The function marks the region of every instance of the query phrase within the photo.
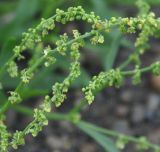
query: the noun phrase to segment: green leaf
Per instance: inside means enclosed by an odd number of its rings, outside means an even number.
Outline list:
[[[107,52],[105,56],[104,57],[104,61],[103,59],[104,63],[104,65],[103,63],[105,70],[108,70],[112,68],[115,60],[116,56],[117,55],[120,44],[121,34],[120,32],[116,30],[113,34],[114,36],[111,44],[109,49],[105,51]]]
[[[122,46],[127,48],[132,49],[134,48],[134,43],[133,43],[129,40],[123,37],[121,39],[121,44]]]
[[[0,54],[0,63],[1,67],[5,62],[6,64],[6,62],[13,53],[12,50],[14,47],[16,43],[16,42],[15,38],[12,37],[10,38],[6,41],[2,47]]]
[[[45,89],[38,89],[26,88],[22,90],[24,91],[20,92],[23,94],[21,95],[23,99],[27,99],[27,98],[39,96],[43,96],[49,93],[49,91]]]
[[[87,123],[81,121],[77,123],[77,126],[83,131],[91,137],[104,148],[106,152],[119,152],[118,150],[111,139],[104,135],[98,132],[89,126],[93,126],[91,125],[93,124]]]
[[[112,16],[116,16],[119,14],[117,12],[110,8],[109,9],[108,2],[105,0],[98,0],[100,1],[96,0],[92,0],[93,6],[92,11],[94,8],[94,12],[103,18],[110,18]]]
[[[15,16],[9,23],[3,25],[0,29],[0,33],[1,33],[0,37],[0,41],[1,43],[5,42],[8,38],[12,36],[16,37],[16,38],[20,36],[22,32],[28,28],[30,24],[34,24],[31,22],[35,22],[32,19],[35,15],[39,8],[39,5],[38,0],[20,0],[17,6],[16,10],[15,10],[12,12],[16,15]]]
[[[7,101],[7,97],[6,96],[2,90],[0,90],[0,105],[4,103],[4,101]]]
[[[55,13],[56,8],[62,7],[62,4],[64,4],[64,0],[57,0],[59,1],[55,0],[51,0],[45,1],[47,0],[41,0],[40,5],[41,3],[41,9],[43,10],[42,14],[43,12],[42,16],[43,18],[47,18],[51,16],[51,14],[52,16],[54,11]]]
[[[35,13],[37,10],[39,6],[38,4],[38,0],[26,0],[28,1],[24,0],[21,0],[18,7],[16,12],[16,16],[15,21],[19,21],[17,22],[22,23],[24,22],[30,18],[34,17]]]
[[[5,14],[11,12],[14,8],[15,10],[16,4],[17,6],[17,1],[0,1],[0,15]]]

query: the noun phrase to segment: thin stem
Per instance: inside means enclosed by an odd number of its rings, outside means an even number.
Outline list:
[[[68,114],[54,113],[46,113],[46,116],[48,120],[58,120],[56,121],[64,120],[68,121],[72,123],[78,127],[78,126],[83,125],[84,127],[84,125],[91,129],[92,129],[100,133],[105,134],[109,136],[118,138],[122,136],[128,140],[128,141],[133,142],[137,144],[140,143],[140,139],[138,138],[136,138],[132,136],[122,134],[105,128],[99,127],[93,124],[86,122],[82,120],[79,121],[75,123],[76,122],[72,122],[72,118],[68,112]],[[24,106],[16,105],[17,106],[13,106],[13,107],[16,111],[26,115],[32,116],[33,114],[33,110],[31,110],[31,109]],[[148,142],[146,143],[149,147],[155,149],[160,147],[156,145]]]
[[[70,119],[68,115],[56,113],[45,113],[46,116],[48,120],[66,120],[70,121]],[[11,107],[14,108],[16,111],[26,115],[33,116],[33,112],[34,114],[33,110],[24,106],[21,106],[18,105]],[[23,130],[23,134],[24,136],[31,127],[32,129],[33,124],[37,121],[35,119],[30,123],[29,122],[29,126],[28,124],[27,127]]]
[[[126,59],[119,67],[120,70],[124,69],[128,64],[132,61],[130,57]]]
[[[80,110],[86,105],[87,105],[87,100],[85,99],[81,99],[83,100],[79,100],[81,101],[76,105],[74,107],[69,113],[69,115],[70,115],[74,116],[77,112],[78,114]]]
[[[150,66],[143,68],[140,69],[141,74],[142,73],[150,71],[153,69],[153,65],[151,64]],[[131,70],[129,71],[123,71],[121,72],[122,74],[127,76],[128,75],[132,75],[137,71],[135,70]]]
[[[18,57],[18,53],[17,55],[15,54],[14,53],[2,67],[0,70],[0,77],[1,79],[2,75],[4,72],[9,62],[12,61]],[[57,15],[55,15],[53,16],[47,19],[52,19],[56,18]],[[22,42],[21,44],[22,44],[26,42]]]
[[[56,113],[46,113],[46,115],[47,119],[52,120],[66,120],[70,121],[70,117],[66,114]],[[19,105],[15,105],[11,107],[18,112],[23,114],[26,115],[33,116],[33,110],[27,107]]]
[[[88,37],[89,37],[95,33],[91,32],[90,33],[86,33],[83,35],[82,35],[75,39],[73,39],[67,42],[66,45],[68,46],[73,43],[80,39],[84,39]],[[43,56],[38,60],[37,61],[37,62],[31,66],[31,69],[30,67],[29,72],[33,72],[37,67],[45,61],[45,57]],[[5,103],[0,110],[0,115],[1,115],[6,111],[8,110],[11,105],[10,101],[6,101]],[[23,80],[21,80],[15,90],[17,92],[18,92],[23,88],[21,87],[25,84],[21,81]],[[57,50],[57,48],[56,48],[50,52],[52,53],[52,54],[56,52]]]
[[[85,100],[87,99],[83,99],[78,103],[80,104],[78,104],[70,111],[70,115],[74,115],[74,114],[79,112],[82,108],[88,104],[89,103]],[[150,66],[143,68],[140,69],[141,74],[142,73],[150,71],[153,69],[153,65],[151,64]],[[129,71],[122,71],[121,73],[125,76],[131,75],[135,74],[136,70],[131,70]],[[98,91],[99,93],[99,90],[103,89],[103,87],[100,89],[95,91],[94,93],[95,95]],[[129,61],[130,60],[126,61],[129,62]]]
[[[83,125],[87,126],[87,127],[96,131],[107,135],[110,136],[118,138],[122,136],[128,140],[129,141],[137,144],[140,143],[140,138],[136,138],[132,136],[122,134],[111,130],[109,130],[105,128],[99,127],[93,124],[83,121],[79,121],[76,125],[76,126]],[[148,142],[145,143],[149,146],[149,147],[155,149],[160,147],[156,145]]]
[[[4,72],[9,62],[12,61],[18,57],[19,56],[15,54],[14,53],[2,67],[0,70],[0,77],[1,79],[2,75]],[[80,38],[85,38],[90,36],[94,33],[91,32],[89,33],[87,33],[83,35],[76,39],[71,40],[68,44],[68,45],[74,42],[74,40],[78,40]],[[48,17],[48,21],[50,19],[55,19],[57,15],[57,14],[49,18]],[[24,42],[20,44],[24,45],[22,44],[26,42]],[[41,60],[44,60],[42,58],[44,57],[42,57]],[[36,69],[36,65],[35,63],[35,67]],[[33,68],[34,70],[34,67]]]

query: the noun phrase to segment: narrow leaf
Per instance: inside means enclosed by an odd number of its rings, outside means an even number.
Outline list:
[[[118,150],[111,139],[104,135],[96,131],[87,125],[89,124],[84,122],[79,122],[77,125],[79,128],[91,137],[98,143],[103,147],[106,152],[119,152]],[[92,125],[91,123],[90,125]]]

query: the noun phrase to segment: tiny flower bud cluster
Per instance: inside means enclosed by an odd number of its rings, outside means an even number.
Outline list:
[[[22,82],[26,83],[30,83],[29,82],[32,78],[33,77],[33,73],[31,73],[29,69],[25,69],[21,71],[21,76]]]
[[[88,86],[82,89],[82,90],[85,94],[85,97],[89,104],[91,104],[93,101],[95,97],[94,98],[94,93],[96,93],[96,91],[101,89],[107,86],[114,86],[119,87],[121,85],[123,78],[123,77],[119,69],[115,70],[114,71],[113,69],[108,72],[101,72],[98,76],[94,76],[92,79],[92,81],[90,81]]]
[[[10,91],[10,96],[8,97],[8,101],[13,104],[15,104],[21,102],[21,100],[22,100],[20,96],[17,92],[13,91]]]
[[[13,77],[17,77],[18,75],[18,68],[15,62],[13,61],[12,61],[8,63],[8,67],[7,70],[10,76]]]
[[[135,52],[131,55],[129,59],[135,63],[135,69],[132,71],[121,71],[121,68],[112,69],[106,72],[101,72],[96,76],[93,77],[91,81],[89,81],[89,85],[82,89],[85,95],[85,98],[90,105],[93,101],[96,93],[105,87],[109,87],[113,86],[117,87],[121,86],[123,80],[126,75],[130,75],[133,76],[133,83],[136,84],[140,82],[142,73],[148,71],[152,71],[152,73],[156,75],[160,75],[160,62],[153,63],[152,65],[144,69],[140,67],[140,54],[144,52],[148,46],[148,41],[150,36],[154,36],[155,33],[159,30],[160,20],[155,18],[154,12],[149,13],[149,7],[146,3],[141,0],[139,0],[137,4],[140,10],[139,16],[134,18],[120,18],[113,17],[109,20],[102,21],[99,16],[96,16],[94,12],[87,14],[81,6],[75,7],[70,7],[66,12],[57,8],[56,15],[48,19],[42,19],[40,24],[34,28],[30,28],[27,32],[23,34],[23,38],[21,43],[13,49],[14,55],[7,63],[7,70],[11,77],[18,77],[18,67],[15,61],[16,58],[23,59],[22,52],[28,48],[32,49],[37,45],[35,44],[41,43],[44,37],[50,33],[48,32],[55,28],[55,22],[58,22],[62,24],[65,24],[70,21],[78,20],[82,20],[87,22],[91,24],[92,29],[90,32],[86,32],[83,36],[78,30],[73,30],[73,39],[69,41],[69,36],[65,33],[61,35],[59,40],[57,40],[55,49],[53,49],[49,46],[44,49],[43,54],[37,61],[37,62],[30,67],[26,68],[21,71],[21,83],[28,84],[34,75],[33,74],[34,70],[41,64],[43,64],[47,67],[55,63],[56,59],[53,55],[54,52],[59,54],[63,56],[67,56],[69,52],[71,62],[68,76],[61,82],[57,82],[53,85],[52,90],[52,97],[46,95],[44,101],[39,108],[35,108],[33,111],[33,121],[29,123],[27,127],[22,131],[17,131],[11,135],[8,133],[7,128],[0,120],[0,151],[4,152],[8,152],[9,146],[11,146],[15,149],[17,149],[19,145],[25,144],[25,136],[28,134],[32,134],[32,136],[36,136],[42,129],[42,128],[48,124],[46,113],[51,112],[52,106],[51,104],[54,103],[56,107],[61,106],[64,101],[67,97],[67,93],[70,87],[75,80],[79,77],[81,73],[80,66],[80,47],[84,47],[84,39],[89,37],[92,44],[96,45],[99,43],[104,43],[104,38],[103,33],[112,30],[112,27],[118,27],[122,33],[134,33],[140,30],[139,35],[135,43]],[[144,138],[139,138],[136,143],[141,150],[147,150],[145,149],[153,148],[156,152],[160,152],[160,148],[153,146]],[[8,99],[8,103],[15,104],[21,102],[22,100],[18,91],[16,87],[15,91],[11,91]],[[122,135],[118,137],[116,144],[118,148],[123,149],[128,142],[133,140],[126,137]],[[80,115],[78,114],[71,118],[75,124],[80,120]]]
[[[139,68],[139,66],[136,66],[135,70],[135,74],[133,76],[133,80],[132,80],[134,85],[139,84],[141,81],[141,72]]]
[[[56,43],[57,47],[57,51],[62,55],[65,55],[67,48],[66,41],[67,43],[68,37],[66,33],[63,33],[65,34],[60,36],[60,41],[59,39]]]
[[[2,123],[0,119],[0,151],[3,152],[7,152],[8,150],[9,145],[9,141],[10,133],[8,133],[7,128],[3,123],[3,121]]]
[[[13,138],[11,143],[13,148],[16,149],[17,149],[19,145],[24,145],[25,144],[24,137],[24,133],[21,131],[17,131],[13,134]]]
[[[52,103],[53,101],[58,108],[62,103],[63,103],[66,98],[66,94],[68,91],[68,89],[71,84],[80,74],[80,63],[77,61],[76,61],[72,63],[71,62],[70,73],[66,79],[65,77],[65,79],[62,83],[58,83],[58,81],[53,87],[53,96],[51,100],[52,100]]]
[[[152,69],[153,74],[158,75],[156,76],[160,75],[160,62],[157,62],[153,64],[153,71]]]
[[[104,43],[104,36],[103,35],[98,33],[97,31],[96,34],[92,39],[91,37],[91,43],[95,45],[99,43],[102,43],[100,44]]]

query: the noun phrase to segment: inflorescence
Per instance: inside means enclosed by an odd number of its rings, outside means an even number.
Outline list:
[[[135,65],[135,69],[130,71],[124,71],[120,68],[112,69],[108,71],[100,72],[98,75],[94,76],[87,86],[82,89],[86,101],[90,104],[94,101],[96,93],[103,89],[105,87],[120,87],[122,84],[126,76],[131,76],[133,79],[133,84],[141,83],[141,77],[143,73],[149,71],[156,75],[160,75],[160,62],[156,62],[149,66],[144,68],[141,67],[140,55],[144,53],[148,49],[149,45],[148,46],[149,37],[155,36],[160,29],[160,19],[156,18],[154,13],[149,11],[149,5],[141,0],[137,2],[140,11],[138,17],[124,18],[119,17],[117,18],[113,17],[108,20],[101,20],[99,16],[96,16],[94,12],[88,13],[80,6],[76,7],[71,7],[66,11],[58,9],[56,10],[56,14],[52,17],[48,19],[42,19],[39,25],[34,28],[30,28],[26,33],[23,33],[22,42],[13,49],[14,54],[3,67],[6,67],[8,72],[11,77],[20,77],[21,79],[19,84],[15,90],[9,92],[10,95],[7,102],[0,109],[0,152],[7,152],[10,147],[17,149],[19,145],[25,145],[25,135],[31,134],[35,137],[42,129],[42,128],[48,124],[48,120],[45,114],[51,112],[53,103],[57,107],[61,106],[67,97],[67,93],[72,83],[81,75],[80,62],[80,49],[85,46],[84,38],[89,38],[93,45],[102,44],[105,40],[103,34],[109,32],[116,27],[124,34],[136,33],[140,31],[135,43],[135,52],[128,58],[129,62],[127,63],[133,62]],[[23,131],[17,131],[12,134],[7,131],[7,127],[4,122],[4,113],[9,109],[11,105],[15,105],[23,101],[20,91],[23,86],[28,84],[34,76],[35,72],[40,65],[44,65],[46,68],[53,65],[56,61],[55,53],[66,57],[69,51],[70,62],[71,60],[68,76],[61,82],[56,82],[52,88],[52,96],[47,95],[44,97],[44,101],[39,107],[34,109],[33,117],[33,121],[29,123]],[[41,57],[31,66],[20,71],[16,62],[16,60],[24,60],[23,51],[30,49],[34,49],[39,43],[43,42],[43,38],[47,36],[51,30],[52,32],[56,26],[56,22],[63,24],[75,20],[81,20],[91,24],[91,31],[82,35],[78,30],[73,29],[73,39],[70,39],[66,32],[58,38],[60,39],[55,42],[56,47],[54,49],[50,46],[45,47],[41,54]],[[141,150],[152,148],[155,152],[160,152],[160,147],[151,145],[145,138],[141,138],[135,141],[131,138],[122,135],[118,136],[117,147],[122,149],[129,141],[134,142],[138,145]],[[0,69],[0,73],[2,76],[4,68]]]

